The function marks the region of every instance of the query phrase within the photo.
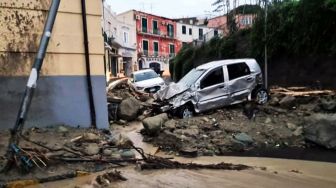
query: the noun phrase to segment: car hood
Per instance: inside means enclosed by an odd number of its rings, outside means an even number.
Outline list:
[[[160,90],[155,94],[155,98],[161,101],[169,99],[189,89],[189,87],[183,84],[175,83],[171,83],[169,86],[164,88]]]
[[[134,86],[138,87],[142,87],[146,88],[155,86],[159,85],[165,81],[160,77],[158,77],[156,78],[150,79],[137,82],[133,83]]]

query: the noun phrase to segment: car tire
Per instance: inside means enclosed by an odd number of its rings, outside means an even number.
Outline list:
[[[269,95],[267,90],[263,88],[260,88],[256,89],[252,96],[253,100],[258,104],[261,105],[265,104],[268,100],[269,99]]]
[[[184,105],[180,107],[177,110],[177,116],[182,119],[193,117],[194,113],[194,112],[192,108],[190,105]]]

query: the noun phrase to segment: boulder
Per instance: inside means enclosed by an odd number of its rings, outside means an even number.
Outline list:
[[[295,136],[301,136],[303,133],[303,128],[301,125],[299,128],[298,126],[292,134]]]
[[[279,104],[281,107],[290,108],[294,107],[296,102],[295,100],[297,99],[293,96],[286,96],[280,100]]]
[[[169,129],[175,129],[176,127],[177,121],[173,119],[166,121],[164,124],[165,127]]]
[[[242,144],[248,145],[252,144],[254,142],[251,136],[250,136],[245,133],[239,133],[235,135],[234,134],[234,139],[238,141],[244,143]]]
[[[141,105],[139,101],[132,97],[131,97],[122,101],[119,106],[118,111],[118,116],[119,118],[124,120],[131,121],[136,119],[138,114],[141,107]]]
[[[98,154],[100,149],[98,145],[99,144],[93,143],[88,144],[84,149],[84,152],[88,155],[94,155]]]
[[[280,101],[278,97],[273,97],[269,100],[269,104],[273,106],[274,106],[278,105]]]
[[[168,117],[166,113],[162,113],[164,114],[156,115],[158,116],[149,117],[143,120],[142,122],[145,130],[148,135],[152,136],[156,136],[160,131],[165,122],[168,120]]]
[[[336,100],[322,100],[320,104],[321,109],[325,110],[323,111],[336,112]]]
[[[126,149],[122,151],[121,152],[120,154],[121,158],[126,159],[135,158],[135,154],[132,150]]]
[[[92,133],[84,133],[82,139],[82,141],[89,142],[96,142],[100,140],[100,139],[99,135]]]
[[[311,116],[306,118],[305,119],[305,123],[303,129],[305,139],[306,139],[313,142],[317,144],[325,147],[329,149],[336,149],[336,114],[315,114]]]

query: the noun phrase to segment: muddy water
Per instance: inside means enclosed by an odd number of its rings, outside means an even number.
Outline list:
[[[124,182],[113,183],[110,187],[177,187],[175,188],[186,187],[200,188],[207,187],[239,187],[243,188],[266,187],[295,187],[299,188],[320,187],[332,188],[336,187],[336,163],[319,162],[311,161],[282,159],[253,157],[228,157],[224,156],[212,157],[183,158],[183,157],[174,156],[174,160],[182,162],[189,162],[205,164],[225,162],[250,165],[256,167],[252,170],[238,171],[212,170],[165,170],[137,171],[134,166],[119,169],[128,180]],[[114,131],[119,131],[124,133],[130,137],[137,147],[142,147],[148,153],[164,156],[163,152],[157,152],[157,148],[142,142],[142,136],[138,131],[142,128],[136,122],[124,128],[119,127]],[[97,173],[89,176],[73,179],[47,183],[42,185],[34,186],[37,187],[70,187],[93,187],[92,183],[94,178],[99,174]],[[259,167],[267,167],[263,170]]]

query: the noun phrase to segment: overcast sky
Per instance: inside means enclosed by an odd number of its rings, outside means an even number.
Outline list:
[[[219,14],[211,12],[216,8],[210,5],[216,0],[105,0],[111,7],[112,11],[119,13],[132,9],[139,10],[158,15],[171,18],[190,17],[194,16],[201,17],[213,17]],[[255,0],[239,0],[241,4],[249,3]]]

